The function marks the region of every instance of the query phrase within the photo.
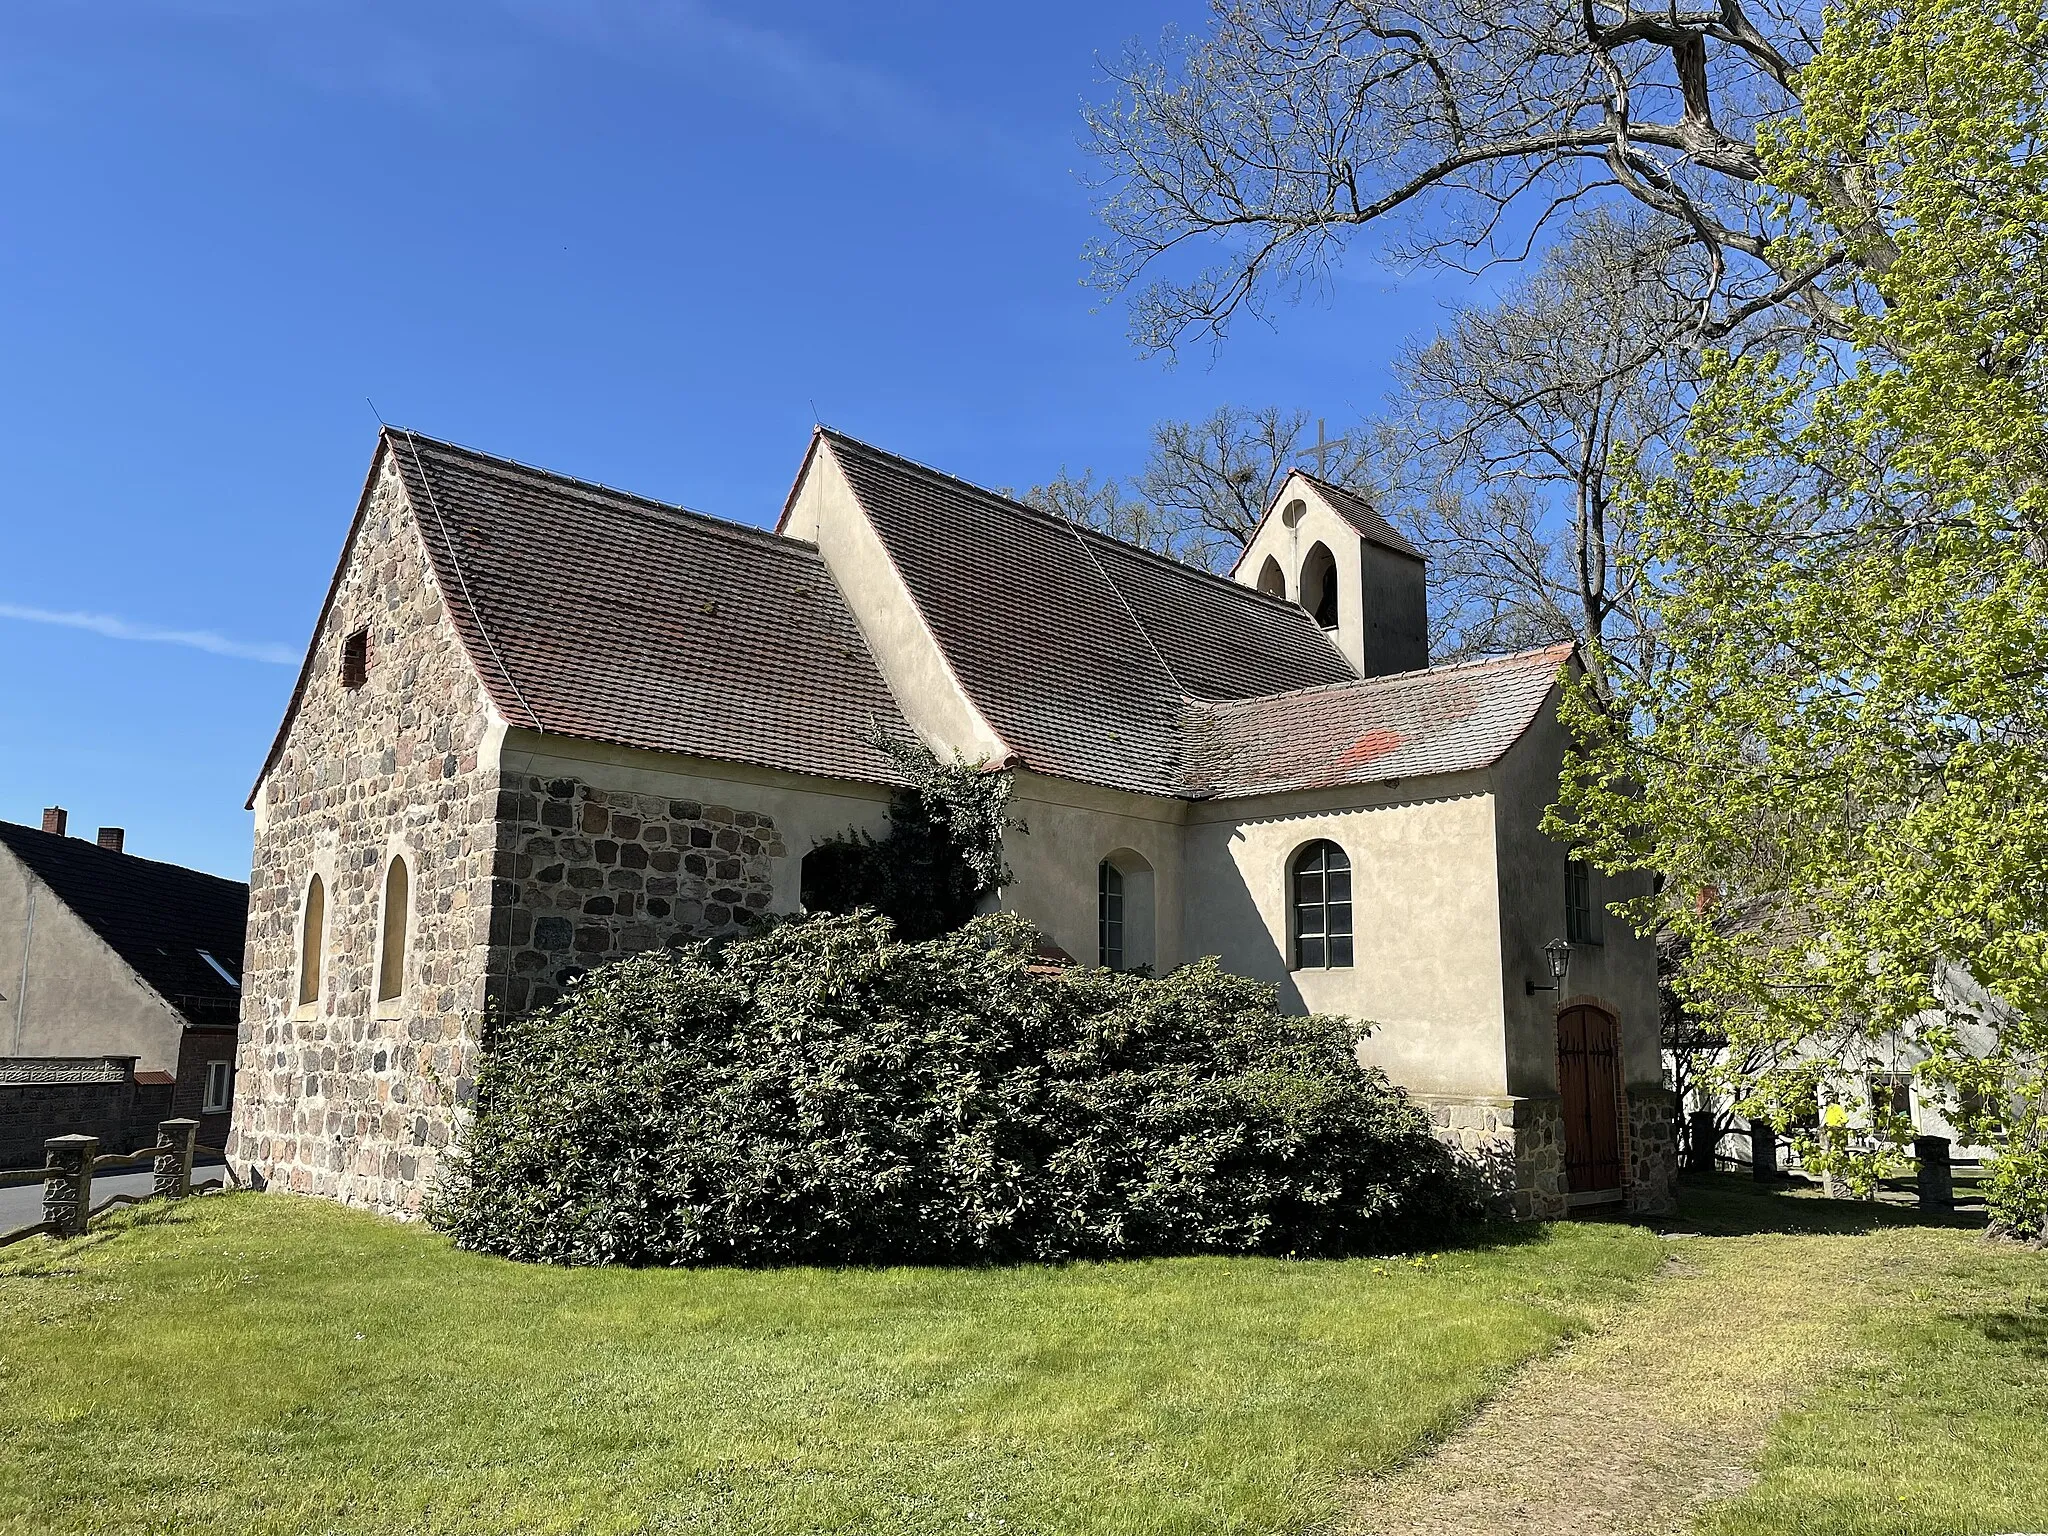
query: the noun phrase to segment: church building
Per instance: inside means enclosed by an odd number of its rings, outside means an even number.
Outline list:
[[[821,427],[771,533],[388,428],[382,434],[292,698],[251,797],[255,833],[231,1162],[257,1182],[401,1213],[416,1211],[462,1127],[486,1020],[547,1004],[591,966],[682,939],[742,931],[757,915],[800,911],[805,854],[853,827],[881,833],[900,771],[876,736],[916,737],[938,754],[1010,770],[1020,827],[1004,843],[1014,880],[999,895],[1079,964],[1166,969],[1203,955],[1278,987],[1284,1007],[1344,1014],[1365,1025],[1358,1052],[1411,1092],[1521,1217],[1554,1216],[1578,1204],[1665,1208],[1674,1176],[1670,1098],[1661,1085],[1654,950],[1603,909],[1634,892],[1575,861],[1540,831],[1567,745],[1556,714],[1570,646],[1430,668],[1423,557],[1364,500],[1297,470],[1288,478],[1229,579],[1201,572]]]

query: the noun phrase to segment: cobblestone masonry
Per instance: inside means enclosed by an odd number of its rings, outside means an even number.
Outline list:
[[[1671,1093],[1658,1084],[1630,1088],[1627,1093],[1627,1118],[1629,1181],[1626,1206],[1631,1213],[1662,1214],[1676,1209],[1678,1158],[1675,1104]]]
[[[431,573],[400,481],[387,457],[378,467],[365,514],[315,646],[310,673],[284,751],[262,785],[254,853],[231,1159],[273,1186],[396,1211],[416,1210],[468,1096],[485,986],[496,778],[488,705]],[[405,991],[399,1007],[373,1005],[380,902],[388,858],[396,850],[408,858],[411,905]],[[326,885],[326,963],[318,1003],[297,1007],[299,926],[309,880],[317,870]],[[356,690],[343,687],[340,664],[344,638],[364,626],[371,632],[368,679]]]
[[[773,862],[788,853],[770,818],[744,808],[626,792],[576,778],[518,777],[500,784],[492,712],[439,594],[399,478],[383,463],[323,629],[284,751],[263,784],[254,856],[231,1159],[270,1185],[400,1213],[416,1212],[459,1130],[487,1017],[551,1002],[571,978],[600,963],[687,937],[732,933],[771,903]],[[405,988],[395,1003],[374,1000],[384,876],[393,853],[406,857],[412,890]],[[316,1005],[297,1006],[299,939],[306,889],[317,872],[327,888],[323,986]],[[339,663],[347,635],[370,629],[368,681],[344,688]]]
[[[493,994],[512,1015],[553,1001],[571,979],[597,964],[687,937],[737,933],[747,918],[766,911],[773,895],[772,862],[788,853],[770,817],[729,806],[603,788],[576,778],[521,777],[504,781],[498,799],[499,879],[494,887],[495,935],[500,941],[492,956]]]
[[[1430,1117],[1433,1134],[1456,1151],[1473,1173],[1495,1212],[1522,1220],[1555,1218],[1564,1215],[1565,1176],[1561,1109],[1555,1099],[1515,1098],[1464,1099],[1416,1096]]]

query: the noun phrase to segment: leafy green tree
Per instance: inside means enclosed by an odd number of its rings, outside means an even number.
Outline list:
[[[1642,487],[1643,564],[1668,664],[1659,676],[1627,682],[1606,710],[1586,691],[1569,706],[1585,748],[1571,760],[1553,831],[1584,843],[1607,868],[1654,871],[1663,884],[1633,915],[1678,933],[1692,956],[1682,989],[1722,1026],[1747,1070],[1727,1072],[1746,1109],[1803,1132],[1807,1155],[1867,1185],[1883,1158],[1852,1151],[1839,1105],[1883,1143],[1908,1134],[1901,1116],[1864,1105],[1861,1078],[1903,1040],[1926,1054],[1917,1074],[1969,1140],[1998,1146],[1991,1201],[2004,1227],[2036,1238],[2048,1229],[2048,149],[2048,20],[2037,0],[1844,0],[1828,9],[1818,51],[1794,80],[1801,112],[1758,133],[1759,171],[1786,240],[1815,253],[1846,253],[1860,290],[1838,306],[1847,343],[1708,363],[1704,392],[1674,471]],[[1787,270],[1807,265],[1794,249],[1773,257]]]

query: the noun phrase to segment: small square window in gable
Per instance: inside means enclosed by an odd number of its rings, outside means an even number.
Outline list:
[[[348,690],[360,689],[367,681],[369,662],[369,631],[363,627],[348,635],[343,643],[340,672],[342,685]]]

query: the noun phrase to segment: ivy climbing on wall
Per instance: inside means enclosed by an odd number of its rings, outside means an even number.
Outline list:
[[[1026,829],[1008,810],[1014,780],[1008,771],[961,759],[941,760],[919,741],[890,736],[877,730],[870,740],[900,768],[908,782],[891,797],[888,831],[879,839],[858,828],[819,843],[804,859],[801,900],[808,912],[848,913],[868,907],[890,919],[900,940],[917,942],[961,927],[973,916],[981,899],[1007,885],[1012,877],[1002,854],[1005,834]]]

